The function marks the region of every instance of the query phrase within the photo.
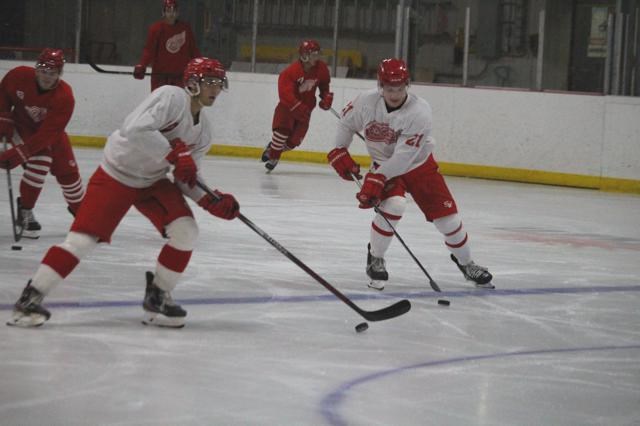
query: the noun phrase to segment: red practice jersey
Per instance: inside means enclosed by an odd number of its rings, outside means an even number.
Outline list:
[[[164,21],[159,21],[151,25],[149,29],[140,64],[144,66],[152,65],[152,72],[157,73],[177,74],[181,76],[188,62],[193,58],[202,56],[197,47],[194,35],[189,24],[182,21],[177,21],[172,25]]]
[[[280,103],[289,109],[300,101],[312,109],[316,106],[316,88],[319,88],[321,97],[329,91],[330,77],[327,65],[322,61],[318,60],[314,66],[307,72],[305,72],[302,63],[298,60],[290,65],[280,73],[278,81],[278,87]]]
[[[51,145],[63,135],[73,112],[75,101],[71,87],[61,79],[53,90],[41,91],[37,85],[34,68],[26,66],[20,66],[9,71],[0,82],[0,112],[11,112],[15,123],[17,132],[32,152],[36,152]]]

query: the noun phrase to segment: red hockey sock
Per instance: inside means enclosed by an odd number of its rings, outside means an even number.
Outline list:
[[[79,264],[79,259],[66,250],[58,246],[52,246],[46,254],[41,263],[46,264],[59,274],[62,278],[66,278],[74,269]]]
[[[158,263],[168,269],[175,272],[182,273],[186,268],[189,262],[192,252],[193,251],[185,251],[179,250],[173,247],[168,244],[166,244],[163,248],[158,258]]]
[[[26,209],[32,209],[35,205],[45,183],[45,179],[50,169],[51,163],[51,157],[42,155],[32,157],[25,165],[25,169],[20,184],[20,194],[22,206]]]
[[[77,212],[80,204],[85,194],[81,177],[77,171],[69,174],[57,177],[57,180],[62,189],[64,197],[73,213]]]

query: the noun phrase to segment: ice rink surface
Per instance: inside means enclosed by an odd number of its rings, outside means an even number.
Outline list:
[[[479,290],[463,280],[435,229],[411,202],[397,231],[444,291],[440,295],[431,290],[427,278],[397,241],[393,242],[386,257],[390,280],[383,293],[368,289],[364,268],[372,211],[357,209],[355,184],[340,180],[329,166],[281,162],[270,176],[258,160],[210,157],[203,166],[209,186],[237,195],[244,215],[363,309],[375,310],[407,297],[412,303],[411,311],[396,319],[374,323],[362,334],[353,329],[363,319],[240,221],[226,222],[193,207],[202,233],[190,264],[173,295],[188,312],[186,327],[177,331],[141,325],[145,270],[152,270],[163,240],[139,212],[131,211],[118,229],[110,246],[100,245],[44,302],[54,315],[42,328],[25,330],[0,325],[0,425],[626,425],[640,425],[640,196],[587,190],[447,177],[471,241],[475,261],[493,272],[496,290]],[[40,240],[22,240],[23,251],[13,251],[7,190],[0,191],[0,316],[8,320],[12,306],[49,246],[62,242],[71,220],[56,182],[50,176],[34,213],[44,228]],[[85,183],[99,162],[101,150],[75,150]],[[452,301],[448,308],[436,305],[439,297]],[[13,186],[16,193],[20,174],[13,172]]]

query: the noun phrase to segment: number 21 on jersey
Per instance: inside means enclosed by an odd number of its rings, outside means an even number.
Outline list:
[[[415,135],[407,139],[405,143],[410,146],[415,146],[417,149],[420,145],[419,144],[423,137],[423,134],[418,134],[420,135]]]

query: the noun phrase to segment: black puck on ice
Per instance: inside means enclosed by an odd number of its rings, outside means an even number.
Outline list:
[[[356,332],[360,333],[361,332],[366,331],[368,328],[368,323],[364,322],[359,324],[355,327]]]
[[[11,248],[11,250],[15,250],[17,251],[22,250],[22,246],[18,245],[12,245]]]
[[[450,301],[443,299],[438,299],[437,303],[439,304],[437,305],[448,306],[450,305]]]

